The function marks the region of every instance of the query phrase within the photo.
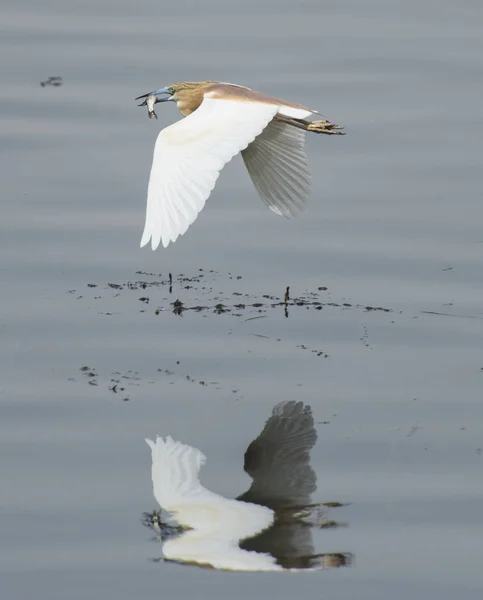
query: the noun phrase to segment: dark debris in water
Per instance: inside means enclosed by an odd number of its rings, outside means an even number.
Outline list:
[[[132,386],[135,385],[139,385],[140,378],[138,372],[129,370],[124,373],[118,371],[111,373],[108,377],[104,378],[109,380],[106,383],[107,390],[115,394],[121,394],[126,391],[126,385]],[[97,369],[85,365],[80,367],[80,372],[86,377],[87,382],[90,386],[99,387],[99,373]],[[77,382],[76,378],[69,376],[68,381]],[[123,401],[129,401],[130,397],[123,397]]]
[[[366,348],[371,349],[372,349],[372,347],[369,342],[368,339],[368,330],[366,326],[365,325],[361,325],[363,333],[362,334],[360,338],[360,340]]]
[[[58,76],[49,76],[47,80],[41,81],[40,84],[43,87],[49,86],[56,87],[60,87],[63,83],[63,81],[62,77]]]
[[[229,391],[236,396],[235,401],[243,400],[244,396],[240,392],[239,388],[231,385],[223,389],[219,382],[208,378],[197,378],[178,369],[177,371],[171,369],[159,367],[155,373],[148,374],[144,377],[137,371],[129,370],[125,372],[117,371],[100,374],[98,370],[87,366],[81,366],[79,369],[86,381],[88,385],[103,389],[112,394],[123,401],[126,402],[132,399],[133,388],[142,386],[146,384],[156,384],[162,382],[172,385],[176,383],[184,382],[203,387],[210,387],[215,390],[225,392]],[[74,382],[78,382],[77,378],[73,377],[68,377],[67,381]],[[179,366],[180,361],[176,361],[176,365],[175,370]]]
[[[88,366],[85,365],[80,368],[80,370],[86,377],[89,385],[96,387],[98,385],[97,381],[97,377],[98,375],[96,370],[92,369]]]
[[[303,350],[307,350],[319,357],[327,358],[330,356],[322,350],[320,349],[315,349],[311,348],[304,344],[301,344],[296,347]]]
[[[181,317],[185,311],[201,312],[210,312],[213,314],[231,314],[238,317],[242,316],[241,313],[255,309],[260,313],[266,313],[273,309],[283,308],[285,317],[289,318],[289,307],[303,307],[307,310],[315,310],[319,311],[326,307],[330,307],[346,309],[348,308],[361,309],[367,312],[373,311],[392,312],[392,309],[375,306],[367,306],[356,304],[328,302],[321,302],[318,298],[314,300],[312,294],[305,294],[301,296],[290,300],[285,295],[283,299],[274,296],[262,295],[262,299],[269,299],[269,301],[242,302],[230,304],[226,303],[187,305],[179,299],[169,304],[169,308],[165,306],[158,306],[154,312],[157,315],[168,310]],[[247,293],[245,297],[251,297]]]
[[[327,286],[320,285],[314,290],[296,294],[294,286],[284,286],[279,296],[265,292],[251,293],[243,290],[242,276],[230,273],[223,275],[216,271],[199,269],[191,276],[182,273],[175,277],[170,273],[160,273],[136,271],[134,280],[119,282],[110,281],[106,283],[88,282],[80,294],[74,289],[68,292],[73,298],[99,306],[99,315],[114,317],[130,311],[153,316],[160,325],[164,322],[159,315],[173,315],[181,317],[186,314],[200,313],[204,318],[213,315],[238,318],[245,323],[266,318],[273,314],[288,318],[290,314],[302,311],[318,311],[330,309],[370,312],[397,313],[388,308],[350,302],[345,299],[335,303]],[[126,402],[131,398],[132,386],[139,385],[140,375],[131,371],[124,373],[104,373],[101,377],[95,368],[85,365],[79,368],[90,386]],[[221,386],[209,376],[196,378],[174,367],[177,372],[164,367],[149,375],[147,383],[156,383],[160,377],[169,385],[182,381],[203,387],[210,386],[219,391]],[[302,343],[294,344],[295,348],[317,359],[328,359],[329,355],[325,348]],[[247,332],[251,335],[281,343],[285,343],[281,338],[262,335],[256,332]],[[363,326],[361,341],[365,346],[369,348],[367,327]],[[231,385],[227,391],[234,389],[237,401],[243,399],[236,386]],[[228,281],[233,281],[233,287],[227,290]]]
[[[107,292],[115,291],[114,299],[128,292],[143,291],[142,295],[135,298],[145,305],[154,305],[152,311],[154,315],[170,312],[177,316],[182,316],[188,312],[242,317],[248,313],[266,314],[275,310],[282,310],[285,317],[290,317],[290,311],[300,309],[320,311],[326,308],[337,308],[342,310],[355,309],[367,312],[395,312],[391,309],[379,306],[346,302],[333,302],[326,286],[318,286],[315,291],[307,291],[294,296],[293,286],[285,286],[280,296],[265,293],[255,294],[241,291],[223,292],[215,292],[214,287],[222,275],[217,271],[200,269],[193,275],[180,274],[174,279],[171,273],[166,274],[141,271],[136,272],[137,276],[149,277],[153,279],[138,279],[121,283],[109,282],[103,286],[97,283],[86,283],[88,289],[96,288],[95,296],[90,299],[97,300],[105,298]],[[229,273],[223,279],[240,281],[242,276]],[[190,300],[184,299],[182,295],[183,291],[189,292]],[[84,292],[76,296],[77,299],[87,299]],[[114,311],[99,313],[112,316]],[[143,307],[137,312],[146,312],[148,307]],[[78,294],[77,290],[68,290],[73,295]],[[175,300],[172,296],[174,288],[176,293]],[[161,298],[159,291],[166,292]],[[193,294],[197,298],[193,302]]]

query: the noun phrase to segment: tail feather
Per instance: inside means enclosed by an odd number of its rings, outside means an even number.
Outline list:
[[[200,468],[207,461],[205,456],[199,449],[175,441],[168,435],[165,440],[157,435],[155,443],[149,439],[145,440],[152,450],[152,478],[154,495],[159,504],[167,510],[207,491],[201,485],[198,478]]]

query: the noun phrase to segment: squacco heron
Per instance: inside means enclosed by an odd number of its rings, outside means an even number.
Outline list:
[[[148,188],[146,218],[141,247],[150,241],[153,251],[161,244],[165,247],[186,232],[204,206],[224,165],[240,152],[253,183],[261,198],[274,213],[287,217],[295,216],[303,209],[310,191],[311,177],[304,146],[306,131],[331,135],[342,134],[341,127],[326,120],[314,120],[318,113],[301,105],[285,101],[235,84],[205,81],[176,83],[135,98],[145,100],[140,106],[148,105],[149,117],[155,116],[154,104],[167,101],[176,101],[178,109],[186,118],[167,127],[160,132],[156,142]]]

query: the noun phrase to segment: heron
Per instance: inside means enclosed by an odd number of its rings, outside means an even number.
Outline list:
[[[165,247],[185,233],[203,208],[213,189],[223,167],[236,155],[240,153],[253,183],[263,202],[276,214],[287,218],[298,215],[303,209],[310,192],[311,176],[304,147],[306,132],[343,136],[343,128],[320,117],[319,113],[302,105],[279,99],[243,86],[222,82],[204,81],[175,83],[140,96],[136,100],[145,99],[139,106],[147,106],[149,117],[157,117],[154,108],[155,104],[170,101],[176,102],[178,109],[185,118],[165,128],[159,133],[155,146],[148,188],[145,226],[140,245],[144,246],[150,242],[154,251],[161,243]]]
[[[314,554],[309,518],[320,518],[319,509],[324,505],[310,505],[310,498],[316,487],[316,476],[309,463],[311,450],[317,439],[311,408],[300,401],[279,402],[274,408],[261,433],[247,448],[244,459],[244,470],[253,479],[250,488],[236,499],[226,498],[205,488],[199,481],[198,472],[207,459],[200,450],[166,436],[146,441],[152,450],[152,479],[154,495],[164,511],[144,514],[144,523],[154,529],[162,538],[164,560],[173,561],[227,570],[268,571],[298,570],[328,568],[328,554]],[[166,523],[162,516],[164,512],[172,522]]]

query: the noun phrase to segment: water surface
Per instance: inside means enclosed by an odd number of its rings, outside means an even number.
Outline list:
[[[235,598],[293,597],[466,599],[481,598],[483,423],[481,404],[483,315],[481,182],[482,10],[480,2],[338,2],[249,0],[236,7],[219,0],[133,3],[27,1],[1,6],[0,149],[3,167],[0,232],[0,379],[2,467],[0,570],[5,598],[126,598],[165,595],[175,598],[225,598],[227,585]],[[348,526],[314,533],[316,552],[352,552],[354,566],[310,575],[228,574],[148,561],[161,553],[139,521],[143,512],[156,508],[149,478],[150,460],[143,438],[170,434],[208,455],[202,483],[231,498],[248,488],[240,457],[278,401],[296,399],[312,406],[319,439],[311,455],[319,486],[313,501],[351,503],[339,514]],[[189,232],[166,250],[139,249],[152,148],[159,128],[179,118],[173,105],[160,107],[158,121],[149,120],[132,98],[176,80],[228,80],[315,107],[348,130],[344,138],[313,136],[307,142],[315,182],[309,208],[301,218],[288,221],[274,216],[259,200],[239,159],[227,165],[207,206]],[[324,304],[322,310],[290,305],[287,319],[282,306],[219,314],[209,311],[172,314],[169,303],[178,298],[188,305],[238,302],[238,293],[267,304],[264,295],[282,297],[288,285],[294,298],[314,292]],[[145,290],[108,287],[134,281],[165,281],[170,271],[175,279],[171,296],[166,285]],[[40,87],[40,82],[55,74],[64,78],[62,87]],[[178,277],[200,275],[205,277],[190,289]],[[112,392],[113,379],[126,382],[124,392]],[[365,306],[389,308],[391,312],[365,310]]]

